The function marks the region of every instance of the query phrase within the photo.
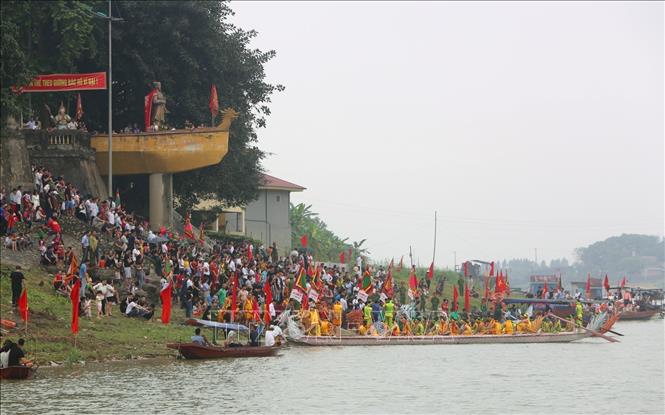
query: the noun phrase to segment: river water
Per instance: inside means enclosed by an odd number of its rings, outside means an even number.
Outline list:
[[[614,329],[624,334],[620,343],[609,343],[601,339],[590,339],[568,344],[446,345],[440,346],[335,347],[327,348],[289,347],[273,358],[197,361],[162,360],[102,364],[73,369],[41,369],[35,380],[3,382],[0,391],[0,414],[73,413],[188,413],[498,413],[665,413],[664,356],[665,321],[659,319],[646,322],[619,322]]]

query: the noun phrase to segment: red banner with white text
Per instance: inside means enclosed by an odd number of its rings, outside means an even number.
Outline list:
[[[38,92],[51,92],[66,91],[89,90],[105,90],[107,86],[106,83],[106,72],[96,72],[98,73],[74,74],[60,74],[38,75],[27,85],[19,88],[12,87],[13,92],[17,93]]]

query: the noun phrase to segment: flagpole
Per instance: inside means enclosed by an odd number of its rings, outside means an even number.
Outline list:
[[[437,240],[437,211],[435,211],[434,220],[434,239],[433,256],[432,263],[436,262],[435,261],[436,248]]]

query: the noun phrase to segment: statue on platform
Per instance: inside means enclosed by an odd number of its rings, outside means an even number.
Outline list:
[[[166,100],[164,95],[161,89],[161,83],[156,81],[153,84],[153,91],[148,95],[151,96],[150,101],[151,110],[150,125],[158,129],[162,129],[165,124],[165,116],[168,111],[166,108]]]
[[[55,129],[67,129],[71,128],[72,119],[66,112],[65,108],[62,102],[61,103],[58,112],[55,116],[53,116],[49,107],[45,103],[45,106],[48,111],[51,120],[55,125]]]

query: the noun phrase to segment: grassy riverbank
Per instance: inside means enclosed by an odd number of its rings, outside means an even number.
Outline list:
[[[160,308],[156,309],[157,315],[152,321],[125,317],[120,312],[118,306],[114,307],[113,316],[97,319],[79,318],[79,333],[76,338],[69,332],[72,312],[69,298],[56,294],[51,286],[49,277],[41,268],[24,269],[28,291],[29,317],[27,334],[17,312],[11,310],[11,286],[9,275],[14,267],[3,261],[0,282],[0,318],[19,322],[19,327],[3,334],[2,339],[9,338],[15,340],[19,337],[27,338],[26,350],[30,358],[35,358],[42,366],[52,361],[59,363],[73,363],[81,361],[97,361],[173,355],[173,351],[166,349],[165,342],[188,338],[192,333],[193,328],[178,325],[184,318],[184,313],[177,305],[173,307],[172,324],[164,326],[159,319]]]

